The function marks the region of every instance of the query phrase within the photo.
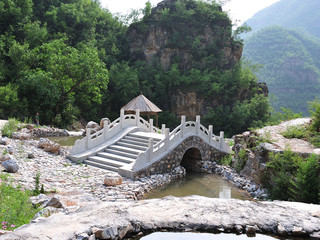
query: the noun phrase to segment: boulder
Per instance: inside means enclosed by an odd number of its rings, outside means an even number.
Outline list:
[[[22,132],[13,132],[11,136],[13,139],[25,140],[29,140],[31,139],[31,135],[30,133]]]
[[[86,127],[86,129],[90,129],[90,134],[92,134],[100,130],[100,127],[98,123],[92,121],[88,122],[88,123]]]
[[[14,159],[15,158],[11,158],[10,156],[10,159],[3,162],[2,161],[2,166],[4,167],[7,172],[11,173],[15,173],[19,170],[19,166],[18,165]]]
[[[35,158],[34,153],[32,152],[28,152],[27,155],[29,159],[31,159]]]
[[[40,138],[39,142],[37,146],[39,147],[37,148],[41,148],[45,150],[44,151],[56,154],[59,154],[60,152],[60,146],[61,148],[60,144],[56,143],[53,142],[48,139],[44,138]]]
[[[6,155],[1,155],[0,158],[0,162],[2,162],[6,161],[10,159],[10,155],[8,154],[4,154]]]
[[[100,129],[104,128],[104,122],[107,121],[108,125],[112,122],[108,119],[110,118],[102,118],[100,121]]]
[[[66,208],[65,204],[64,204],[60,198],[61,197],[55,196],[51,198],[44,206],[45,208],[48,207],[61,208],[65,209],[63,208]]]
[[[122,183],[122,177],[118,174],[110,174],[106,175],[106,176],[104,180],[104,185],[108,186],[112,186],[121,185]]]
[[[0,140],[0,145],[6,145],[10,144],[10,139],[6,137],[1,137]]]
[[[39,194],[39,195],[31,197],[30,200],[33,206],[39,206],[47,202],[49,202],[49,197],[44,194]]]

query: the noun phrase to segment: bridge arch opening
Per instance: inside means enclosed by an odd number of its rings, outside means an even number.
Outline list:
[[[189,148],[184,154],[182,158],[181,164],[179,164],[185,168],[187,172],[194,171],[198,170],[197,169],[197,163],[202,160],[202,158],[200,150],[198,148],[192,147],[193,148]]]

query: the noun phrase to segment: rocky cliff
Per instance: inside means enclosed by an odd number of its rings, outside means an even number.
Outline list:
[[[212,68],[217,67],[227,70],[232,68],[240,59],[243,47],[241,43],[233,40],[231,34],[231,21],[218,5],[215,6],[211,5],[217,13],[216,16],[211,17],[205,16],[200,16],[198,6],[191,1],[166,0],[159,3],[152,11],[150,15],[146,17],[140,22],[131,25],[127,33],[130,41],[130,50],[131,56],[135,59],[141,59],[146,61],[151,64],[155,61],[161,64],[163,70],[168,70],[172,64],[177,63],[181,69],[185,71],[195,67],[194,60],[196,59],[200,60],[200,67],[209,64]],[[210,55],[213,51],[216,55],[217,59],[206,59],[202,57],[205,55]]]

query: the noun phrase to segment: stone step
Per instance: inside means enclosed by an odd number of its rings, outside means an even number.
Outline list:
[[[137,155],[142,152],[143,152],[145,151],[135,149],[122,146],[118,145],[113,145],[109,146],[110,149],[120,151],[126,153],[133,154],[137,154]]]
[[[85,164],[99,168],[107,170],[114,172],[118,172],[118,168],[115,167],[102,164],[99,163],[94,161],[88,160],[84,160],[84,164]]]
[[[114,160],[125,163],[131,163],[136,159],[125,157],[120,155],[104,152],[99,152],[98,151],[97,156],[109,159]]]
[[[121,139],[121,142],[127,143],[135,145],[144,147],[148,147],[148,143],[144,142],[142,142],[134,140],[128,139]]]
[[[124,147],[131,149],[139,150],[142,151],[146,151],[147,149],[147,147],[140,146],[136,145],[123,142],[120,140],[120,141],[116,143],[116,145]]]
[[[122,151],[114,150],[116,149],[107,148],[104,150],[106,153],[110,153],[115,155],[122,156],[129,158],[131,158],[133,160],[137,159],[137,157],[139,153],[130,153]]]
[[[123,166],[127,164],[125,163],[114,160],[98,156],[92,156],[94,157],[89,157],[88,161],[89,159],[90,161],[105,165],[118,168]]]
[[[126,135],[124,138],[125,139],[134,140],[132,141],[137,141],[141,142],[148,143],[148,139],[144,138],[135,137],[135,136]]]
[[[157,134],[148,132],[133,132],[135,133],[130,133],[126,136],[134,137],[138,138],[145,139],[153,138],[154,140],[155,142],[155,140],[159,141],[163,139],[164,137],[165,136],[161,134]]]

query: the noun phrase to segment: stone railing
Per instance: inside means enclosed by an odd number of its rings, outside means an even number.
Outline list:
[[[91,129],[89,128],[86,129],[86,135],[82,140],[77,140],[71,150],[70,154],[77,154],[86,151],[99,145],[107,141],[118,133],[126,127],[135,126],[146,131],[154,133],[161,133],[164,131],[153,126],[153,118],[149,122],[140,117],[140,113],[138,109],[135,114],[129,114],[125,115],[123,110],[121,110],[119,118],[109,124],[107,120],[104,121],[104,127],[100,130],[96,132],[91,134]]]
[[[215,148],[227,153],[230,153],[230,149],[229,144],[224,141],[224,132],[220,132],[220,136],[213,135],[213,126],[210,124],[208,129],[200,124],[200,116],[196,116],[196,121],[190,121],[186,122],[186,117],[182,115],[181,120],[181,124],[170,133],[169,134],[169,129],[162,125],[162,131],[165,135],[164,139],[157,143],[158,144],[153,145],[153,139],[149,137],[149,145],[147,150],[139,154],[137,160],[129,167],[131,171],[135,172],[143,169],[149,166],[158,160],[173,149],[179,144],[187,137],[195,135],[201,137],[206,143]]]

